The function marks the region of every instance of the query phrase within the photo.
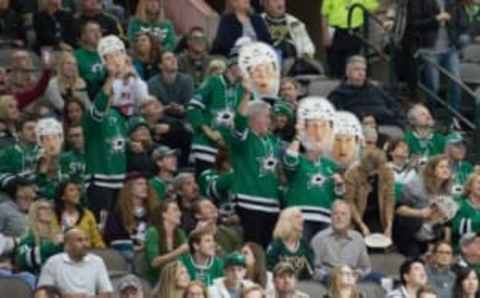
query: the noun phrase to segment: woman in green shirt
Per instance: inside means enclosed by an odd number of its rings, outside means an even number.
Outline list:
[[[306,279],[311,277],[313,273],[313,253],[308,243],[302,239],[304,222],[303,214],[299,208],[295,207],[290,207],[281,212],[273,233],[273,240],[267,250],[266,257],[268,269],[272,270],[279,262],[288,262],[295,268],[296,274],[299,279]]]
[[[179,228],[181,221],[181,212],[175,200],[167,199],[158,205],[152,213],[152,225],[147,230],[145,244],[145,254],[149,269],[148,270],[147,277],[153,286],[158,280],[159,273],[166,264],[174,260],[179,256],[188,252],[188,246],[185,232]]]
[[[162,49],[170,51],[174,51],[176,44],[176,39],[175,30],[172,22],[164,18],[163,9],[161,2],[161,0],[139,0],[137,7],[135,16],[130,21],[128,25],[128,40],[130,44],[134,43],[137,32],[148,32],[155,36],[160,41]]]

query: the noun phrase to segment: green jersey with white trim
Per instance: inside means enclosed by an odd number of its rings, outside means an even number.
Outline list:
[[[202,282],[206,286],[211,286],[215,279],[223,276],[223,261],[217,257],[213,257],[208,260],[206,265],[202,265],[196,264],[191,254],[180,256],[180,260],[186,268],[190,276],[191,280],[197,280]]]
[[[259,136],[249,129],[247,117],[237,114],[235,117],[235,124],[232,137],[228,139],[229,141],[229,149],[234,175],[233,187],[232,191],[239,207],[245,209],[270,213],[278,213],[280,209],[279,206],[279,190],[278,165],[280,146],[280,140],[271,134],[264,136]]]
[[[85,169],[86,171],[85,154],[72,150],[71,151],[63,152],[60,156],[60,165],[62,173],[69,178],[83,183],[85,180]]]
[[[0,187],[5,188],[16,176],[20,176],[28,178],[32,178],[34,177],[38,161],[41,155],[40,147],[36,145],[28,145],[14,144],[0,151]]]
[[[452,170],[453,185],[452,186],[452,194],[456,196],[462,195],[464,190],[464,186],[467,181],[469,177],[473,172],[474,170],[473,165],[469,162],[465,160],[464,160],[454,163],[451,168]]]
[[[343,195],[340,190],[335,191],[335,183],[332,176],[339,171],[336,163],[329,159],[321,157],[315,162],[308,159],[303,155],[288,150],[283,158],[283,164],[288,181],[285,202],[285,207],[297,207],[301,209],[306,221],[330,223],[330,213],[331,205],[337,196]]]
[[[109,98],[102,90],[90,108],[85,114],[82,123],[85,139],[86,172],[88,176],[89,183],[102,187],[116,189],[120,189],[123,185],[126,169],[126,152],[127,126],[127,121],[116,109],[109,107]]]
[[[430,137],[424,138],[420,138],[415,132],[411,130],[407,130],[405,133],[404,138],[409,147],[411,155],[417,155],[424,158],[429,158],[436,155],[444,153],[445,143],[445,136],[437,132],[432,133]]]
[[[452,222],[452,229],[453,239],[457,242],[461,237],[461,236],[467,233],[476,232],[480,232],[480,208],[473,206],[470,200],[465,197],[461,197],[457,202],[459,205],[459,209],[456,214]]]
[[[217,151],[216,146],[204,133],[202,129],[204,125],[217,129],[224,134],[227,134],[233,125],[234,115],[244,93],[243,87],[238,83],[230,83],[226,76],[220,75],[208,77],[196,92],[187,107],[187,115],[194,131],[194,136],[192,142],[192,154],[194,158],[214,163]]]

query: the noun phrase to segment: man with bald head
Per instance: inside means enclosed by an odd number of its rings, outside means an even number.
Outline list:
[[[81,230],[77,228],[69,229],[65,234],[65,243],[64,252],[51,257],[47,262],[42,269],[38,285],[41,286],[46,285],[50,285],[58,287],[66,297],[71,298],[89,297],[106,298],[110,297],[113,290],[105,265],[102,259],[95,255],[88,253],[89,245],[89,240],[86,234]]]

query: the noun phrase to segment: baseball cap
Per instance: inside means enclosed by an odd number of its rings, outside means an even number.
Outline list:
[[[130,274],[129,274],[119,280],[118,286],[118,290],[121,292],[127,289],[128,288],[134,288],[140,291],[142,290],[142,284],[139,278],[134,275]]]
[[[245,258],[242,254],[237,251],[236,251],[227,255],[224,259],[224,268],[227,268],[231,266],[240,266],[244,267],[246,266],[246,262]]]
[[[163,158],[167,156],[173,155],[177,155],[178,153],[179,152],[175,149],[171,149],[170,147],[162,145],[155,149],[152,153],[152,160],[156,161],[157,160]]]
[[[276,276],[285,273],[295,274],[295,270],[293,266],[288,262],[280,262],[274,267],[273,272],[274,276]]]
[[[457,132],[452,132],[454,133],[451,133],[447,136],[446,141],[447,144],[463,144],[465,141],[461,133]]]

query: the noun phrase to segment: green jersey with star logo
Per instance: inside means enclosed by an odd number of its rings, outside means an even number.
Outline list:
[[[314,272],[314,267],[313,262],[314,256],[313,252],[308,244],[303,239],[299,240],[296,250],[292,251],[285,245],[283,241],[279,239],[275,239],[269,246],[266,253],[267,269],[273,270],[276,265],[281,262],[287,262],[291,264],[295,270],[296,276],[300,279],[306,279],[311,278]]]
[[[454,241],[458,244],[458,240],[460,239],[463,234],[474,232],[480,232],[480,208],[473,206],[470,200],[465,197],[463,197],[456,201],[459,205],[459,208],[452,222],[452,232]]]
[[[85,114],[82,123],[85,139],[86,172],[89,182],[101,187],[116,189],[120,189],[123,185],[126,169],[126,152],[127,126],[127,121],[116,109],[109,107],[109,98],[102,90],[99,94],[89,110]]]
[[[280,147],[280,140],[271,134],[264,136],[258,136],[248,128],[248,118],[238,114],[235,117],[235,127],[229,140],[230,155],[234,174],[233,191],[237,204],[241,208],[270,213],[279,213],[279,182],[277,170]]]
[[[63,152],[60,157],[60,165],[62,173],[71,179],[78,181],[83,183],[85,179],[85,171],[86,169],[85,156],[83,153],[72,150],[71,151]]]
[[[330,223],[330,209],[333,202],[338,195],[335,192],[335,183],[332,176],[339,171],[336,163],[329,159],[321,157],[318,161],[314,162],[295,152],[287,151],[283,158],[283,164],[288,181],[285,199],[285,207],[297,207],[301,209],[306,221],[321,222]]]
[[[239,83],[234,84],[230,83],[224,75],[208,77],[197,91],[187,106],[187,115],[194,131],[194,135],[192,143],[192,157],[202,160],[213,162],[217,152],[216,145],[203,133],[202,126],[206,125],[218,130],[224,134],[228,134],[233,125],[234,115],[243,95],[243,87]]]
[[[445,143],[445,136],[435,131],[430,137],[426,138],[420,138],[415,132],[411,130],[407,130],[405,133],[404,138],[409,147],[411,155],[418,155],[422,157],[429,158],[436,155],[444,153]]]
[[[17,176],[27,177],[33,178],[36,170],[37,164],[41,154],[39,146],[33,145],[25,145],[15,144],[0,151],[0,186],[4,188]]]

